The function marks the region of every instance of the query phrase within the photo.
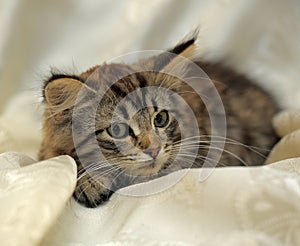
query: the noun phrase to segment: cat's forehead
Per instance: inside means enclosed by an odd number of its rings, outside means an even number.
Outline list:
[[[91,87],[96,91],[105,91],[109,88],[113,90],[114,94],[124,96],[124,92],[129,92],[137,88],[141,88],[151,86],[156,86],[168,88],[171,87],[179,81],[179,79],[167,73],[161,71],[157,71],[153,70],[152,66],[145,66],[145,65],[141,67],[137,64],[131,65],[120,63],[113,63],[109,64],[104,64],[91,69],[81,75],[84,79],[86,84]]]
[[[145,87],[141,88],[137,88],[123,97],[118,94],[111,93],[111,91],[105,95],[101,103],[101,107],[102,111],[107,111],[111,110],[114,115],[128,120],[134,117],[134,116],[142,118],[148,114],[152,114],[156,108],[171,110],[172,106],[176,106],[173,103],[173,93],[167,90],[163,90],[159,87]]]
[[[148,114],[153,114],[156,108],[166,108],[165,104],[166,106],[168,101],[167,94],[162,103],[156,96],[152,96],[149,92],[148,96],[147,94],[143,95],[138,92],[132,95],[130,94],[124,98],[120,98],[114,97],[110,95],[105,95],[103,99],[100,103],[98,107],[98,113],[103,117],[112,118],[116,121],[129,121],[134,118],[146,118]],[[146,91],[142,93],[147,93]]]
[[[98,114],[97,117],[96,124],[102,127],[102,128],[106,128],[110,126],[115,123],[125,123],[129,125],[133,129],[137,132],[147,129],[152,126],[151,125],[152,119],[154,115],[157,110],[153,107],[148,107],[150,108],[144,108],[137,111],[133,109],[131,111],[129,110],[125,113],[126,115],[124,116],[124,112],[117,110],[111,110],[113,111],[106,113],[108,114]]]
[[[139,111],[131,118],[130,117],[129,124],[132,129],[133,129],[136,134],[139,134],[141,130],[149,130],[151,127],[152,118],[154,113],[154,111],[153,107],[148,107],[150,108],[145,108]]]
[[[139,125],[143,122],[148,122],[150,117],[153,113],[153,108],[158,108],[170,110],[176,105],[173,102],[173,91],[169,89],[167,82],[175,79],[170,76],[158,72],[148,71],[138,72],[128,65],[122,64],[109,64],[97,68],[89,78],[91,84],[97,85],[95,87],[100,95],[97,117],[97,122],[107,128],[111,124],[112,120],[122,122],[131,120],[131,124]]]

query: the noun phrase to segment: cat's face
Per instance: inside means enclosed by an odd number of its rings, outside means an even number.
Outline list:
[[[138,75],[134,74],[120,81],[115,84],[118,89],[113,88],[108,91],[101,101],[97,110],[96,119],[96,130],[101,129],[96,136],[103,155],[110,161],[112,165],[119,167],[130,175],[149,176],[147,175],[156,174],[170,165],[175,156],[176,150],[175,146],[181,137],[180,128],[177,122],[174,112],[175,111],[173,94],[169,91],[160,89],[154,86],[157,79],[160,75],[146,72]],[[153,87],[140,87],[140,80]],[[100,68],[99,73],[106,73]]]
[[[130,176],[147,176],[156,175],[171,166],[178,153],[182,136],[182,128],[180,124],[187,126],[190,117],[184,117],[186,112],[185,106],[180,104],[174,91],[163,87],[161,81],[170,81],[175,84],[180,84],[179,79],[160,73],[149,72],[137,73],[131,67],[120,64],[115,64],[97,68],[85,83],[71,79],[57,82],[59,86],[52,82],[48,87],[48,96],[53,84],[57,93],[53,93],[53,98],[48,97],[48,101],[61,99],[61,96],[57,97],[59,88],[63,88],[64,96],[78,86],[76,93],[77,98],[81,91],[83,99],[77,101],[70,111],[60,112],[51,119],[60,124],[53,124],[58,130],[51,130],[59,136],[59,141],[56,146],[62,145],[69,137],[63,137],[72,133],[72,141],[77,142],[70,151],[66,151],[67,147],[62,147],[67,154],[78,157],[87,171],[91,165],[93,173],[102,172],[100,164],[98,169],[94,164],[96,158],[91,158],[101,151],[107,162],[115,171],[124,173]],[[117,81],[114,85],[105,92],[101,99],[98,97],[105,83],[104,77],[114,77],[114,69],[119,71],[132,70],[130,75]],[[71,129],[77,118],[78,135]],[[89,142],[89,138],[95,138],[98,142]],[[146,84],[141,87],[141,81]],[[96,107],[94,114],[92,109]]]
[[[159,109],[156,107],[150,107],[139,110],[130,120],[123,120],[111,121],[111,124],[97,135],[97,139],[102,152],[109,162],[111,159],[111,164],[122,168],[128,175],[139,175],[146,176],[157,173],[171,164],[175,154],[175,142],[180,139],[180,130],[176,120],[172,113],[164,109]]]
[[[179,107],[179,103],[176,99],[176,94],[171,90],[160,87],[156,84],[161,78],[161,73],[146,72],[142,73],[134,73],[118,81],[100,98],[95,95],[91,95],[87,93],[83,100],[77,105],[77,109],[73,114],[79,114],[76,118],[80,120],[79,127],[85,130],[80,130],[78,136],[80,148],[79,158],[84,162],[89,162],[80,157],[91,156],[97,156],[97,153],[101,152],[109,164],[117,171],[121,171],[130,176],[148,176],[157,174],[171,165],[178,151],[181,137],[181,132],[178,120],[180,111],[184,111],[184,107]],[[99,79],[104,76],[113,78],[113,74],[109,74],[113,68],[109,66],[104,66],[95,70],[86,85],[90,85],[95,87],[102,91],[103,80]],[[97,145],[86,141],[93,134],[97,141]],[[123,65],[115,65],[115,69],[119,71],[129,69]],[[148,86],[140,87],[140,80],[145,82]],[[167,78],[164,74],[164,82],[168,79],[176,80],[176,78]],[[96,111],[92,113],[92,105],[96,105]],[[85,90],[84,86],[81,90]]]

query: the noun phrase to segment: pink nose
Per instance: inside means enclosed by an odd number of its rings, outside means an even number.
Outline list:
[[[153,158],[156,158],[160,150],[160,148],[155,148],[153,149],[149,148],[147,149],[143,152],[149,155]]]

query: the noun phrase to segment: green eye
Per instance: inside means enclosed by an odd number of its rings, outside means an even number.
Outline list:
[[[124,137],[128,136],[129,128],[127,124],[123,123],[119,123],[117,124],[112,124],[111,127],[107,128],[107,131],[110,136],[117,139],[126,138]]]
[[[167,111],[165,110],[162,111],[157,114],[156,115],[154,119],[154,123],[155,127],[157,127],[161,128],[166,126],[169,122],[169,115]]]

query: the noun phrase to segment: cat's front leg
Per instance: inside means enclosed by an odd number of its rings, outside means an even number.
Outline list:
[[[88,174],[87,174],[78,179],[75,191],[73,196],[78,202],[86,207],[90,208],[94,208],[108,201],[113,192],[109,189],[103,184],[109,183],[109,178],[102,178],[105,180],[98,181],[94,179]]]

